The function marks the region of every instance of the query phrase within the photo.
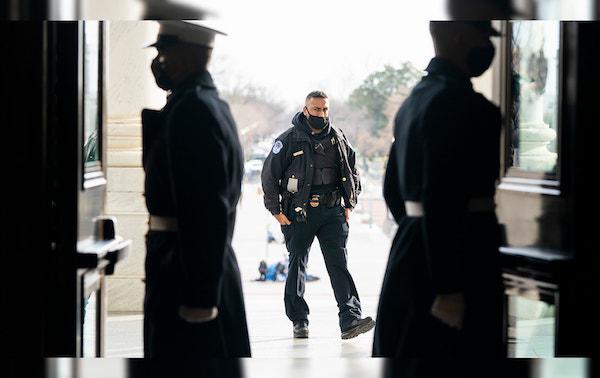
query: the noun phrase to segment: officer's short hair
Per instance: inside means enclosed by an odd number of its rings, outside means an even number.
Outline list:
[[[308,94],[305,101],[308,102],[310,99],[315,98],[319,98],[326,99],[329,97],[323,91],[317,90],[318,91],[313,91]]]

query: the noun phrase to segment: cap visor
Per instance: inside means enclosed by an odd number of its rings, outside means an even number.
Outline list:
[[[153,47],[160,48],[168,47],[178,42],[178,38],[171,36],[159,35],[156,41],[153,43],[149,45],[145,46],[145,48]]]

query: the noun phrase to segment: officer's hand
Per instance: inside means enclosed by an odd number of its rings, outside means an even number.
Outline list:
[[[349,223],[350,214],[352,210],[351,208],[345,208],[344,213],[345,211],[345,215],[346,223]]]
[[[465,301],[463,293],[453,293],[451,294],[443,294],[437,295],[431,308],[431,314],[446,324],[453,328],[462,329],[465,309]]]
[[[192,323],[202,323],[207,322],[213,320],[217,317],[218,313],[218,309],[216,307],[208,308],[198,308],[181,305],[178,310],[179,316],[186,321]]]
[[[274,215],[274,216],[281,226],[282,225],[290,225],[291,223],[291,221],[282,213],[281,213]]]

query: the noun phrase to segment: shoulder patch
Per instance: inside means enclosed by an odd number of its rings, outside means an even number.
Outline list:
[[[283,143],[281,141],[277,140],[274,145],[272,149],[273,154],[278,154],[281,150],[283,147]]]

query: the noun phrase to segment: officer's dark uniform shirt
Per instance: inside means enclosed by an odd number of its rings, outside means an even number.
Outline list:
[[[310,194],[325,191],[339,187],[345,207],[352,208],[356,205],[358,195],[361,189],[359,176],[356,168],[355,153],[345,136],[339,129],[329,126],[318,134],[313,134],[306,122],[306,117],[300,112],[293,118],[291,127],[277,138],[271,152],[265,162],[261,176],[264,195],[264,205],[273,214],[277,214],[282,211],[288,216],[290,209],[281,209],[281,196],[290,196],[290,206],[292,210],[298,207],[306,209],[307,204]],[[298,186],[296,194],[288,191],[290,179],[298,180]],[[335,164],[331,163],[336,160]]]
[[[489,309],[493,313],[484,315],[492,324],[501,310],[496,308],[496,298],[501,286],[499,268],[497,263],[498,233],[497,221],[493,212],[475,216],[467,210],[469,198],[485,197],[493,198],[499,171],[500,112],[498,108],[473,89],[469,77],[448,61],[434,57],[427,68],[427,74],[416,86],[402,105],[395,119],[394,141],[390,154],[384,185],[385,200],[399,226],[391,251],[381,296],[374,345],[374,356],[409,355],[423,353],[426,337],[418,335],[418,327],[435,328],[425,324],[434,295],[466,291],[470,302],[476,281],[481,289],[480,297],[490,297]],[[406,217],[404,200],[422,202],[424,212],[423,218]],[[486,334],[484,325],[480,333],[487,336],[492,344],[498,341],[497,335]],[[417,306],[409,311],[399,310],[407,306]],[[477,311],[476,306],[470,306],[471,311]]]
[[[157,290],[146,295],[150,301],[161,299],[163,295],[177,297],[172,300],[180,305],[208,308],[224,305],[223,313],[217,318],[226,323],[231,315],[236,326],[228,326],[229,337],[235,340],[225,356],[249,356],[245,315],[238,269],[231,243],[233,235],[237,204],[240,198],[243,173],[243,155],[236,128],[228,104],[220,99],[210,74],[203,72],[172,91],[164,108],[160,111],[146,110],[142,111],[143,133],[143,164],[145,171],[145,198],[148,212],[153,215],[176,218],[178,224],[175,260],[158,262],[161,257],[149,247],[147,259],[147,269],[153,269],[151,264],[161,265],[156,269],[169,270],[179,282],[176,287],[169,287],[170,283],[162,279],[150,282],[147,276],[147,288],[156,284]],[[232,315],[225,312],[238,313]]]

